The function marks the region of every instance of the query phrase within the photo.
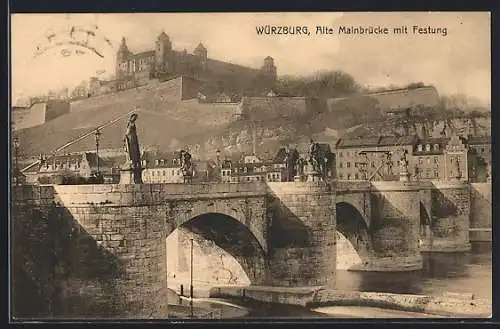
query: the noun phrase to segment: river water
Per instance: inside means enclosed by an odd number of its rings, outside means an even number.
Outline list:
[[[336,288],[342,290],[380,292],[412,294],[421,294],[437,296],[447,292],[460,293],[472,293],[478,298],[485,298],[492,299],[492,260],[491,243],[472,243],[472,250],[468,252],[454,253],[431,253],[423,254],[424,266],[421,271],[390,273],[362,272],[355,272],[343,270],[337,270]],[[234,308],[219,304],[220,300],[205,300],[194,303],[197,305],[214,309],[219,309],[222,317],[268,317],[291,318],[318,317],[360,317],[367,312],[373,317],[387,315],[387,317],[412,317],[411,314],[399,311],[369,310],[353,307],[342,307],[328,315],[300,307],[259,303],[248,303],[244,304],[240,301],[228,300],[224,301],[247,308],[248,312],[242,312],[241,308]]]

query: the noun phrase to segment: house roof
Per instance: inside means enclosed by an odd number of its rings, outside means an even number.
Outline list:
[[[491,136],[472,136],[468,138],[468,144],[471,145],[486,144],[490,144],[492,143],[492,139]]]
[[[178,167],[178,165],[174,165],[174,159],[180,159],[180,151],[170,152],[148,151],[144,151],[141,160],[146,160],[146,168],[157,167],[163,168],[167,168]],[[157,166],[156,161],[157,160],[161,161]]]
[[[410,136],[404,136],[400,137],[394,136],[362,137],[353,138],[349,139],[339,139],[336,145],[336,148],[343,149],[341,148],[360,147],[369,147],[401,145],[411,145],[417,143],[417,137],[414,135]]]

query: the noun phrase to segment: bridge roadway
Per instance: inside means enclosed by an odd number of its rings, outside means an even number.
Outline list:
[[[422,267],[421,250],[465,250],[470,248],[469,235],[471,200],[485,204],[492,199],[487,186],[474,187],[462,182],[434,183],[396,182],[292,182],[287,183],[209,184],[170,184],[19,186],[12,189],[12,211],[17,242],[28,245],[42,236],[53,244],[59,244],[59,266],[66,275],[54,283],[64,287],[61,297],[67,312],[83,316],[95,316],[104,312],[105,316],[136,317],[163,317],[166,311],[166,237],[178,227],[183,226],[211,240],[236,258],[254,285],[300,287],[322,286],[335,287],[336,257],[336,231],[341,232],[352,243],[362,260],[357,270],[388,271],[414,270]],[[68,296],[91,300],[89,307],[83,307]]]

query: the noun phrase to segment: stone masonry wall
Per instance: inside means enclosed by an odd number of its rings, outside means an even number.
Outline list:
[[[11,259],[12,315],[15,319],[48,317],[55,312],[57,288],[55,273],[55,263],[53,258],[55,237],[48,233],[48,216],[54,206],[54,195],[52,187],[38,186],[16,186],[11,189],[12,198],[11,207]]]
[[[470,192],[468,183],[458,182],[435,182],[432,192],[432,214],[431,233],[430,240],[427,242],[431,251],[453,251],[468,250],[470,247],[469,239],[470,211]]]
[[[471,200],[470,223],[470,241],[492,241],[492,235],[491,231],[492,225],[492,187],[491,183],[471,183]]]
[[[50,308],[34,315],[38,317],[101,318],[141,318],[162,317],[166,316],[165,296],[166,292],[164,211],[154,206],[135,206],[133,201],[119,206],[90,201],[84,189],[97,193],[100,186],[60,186],[22,187],[43,191],[52,190],[52,202],[57,201],[45,210],[41,218],[23,216],[23,209],[27,195],[15,195],[13,221],[18,222],[29,221],[29,225],[39,226],[38,221],[45,221],[43,240],[48,247],[46,256],[31,260],[35,267],[47,268],[44,272],[31,280],[48,287]],[[33,242],[34,236],[21,231],[18,239],[14,241],[14,247],[17,248]],[[102,194],[117,199],[123,199],[120,191]],[[33,207],[31,200],[28,207]]]
[[[271,230],[269,240],[278,239],[278,235],[288,235],[287,226],[294,226],[296,237],[302,241],[287,241],[288,245],[270,247],[270,259],[272,279],[272,284],[276,286],[335,286],[336,257],[335,196],[330,187],[322,182],[310,183],[296,183],[268,183],[269,188],[276,201],[269,206],[269,219],[271,226],[277,227],[279,225],[280,229]]]

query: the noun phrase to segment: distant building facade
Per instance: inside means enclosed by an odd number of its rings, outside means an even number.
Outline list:
[[[183,183],[183,177],[181,169],[180,157],[180,153],[178,152],[165,153],[152,151],[153,152],[143,152],[142,160],[142,165],[143,169],[142,176],[144,183]]]
[[[25,173],[30,182],[48,183],[53,182],[53,177],[68,177],[76,179],[82,178],[83,180],[98,176],[98,174],[102,175],[105,183],[117,183],[119,180],[119,169],[125,160],[124,156],[104,159],[91,152],[78,153],[59,155],[53,157],[45,158],[41,155],[41,161],[39,165],[29,168]]]
[[[394,152],[397,148],[408,151],[409,158],[412,156],[413,147],[417,140],[416,136],[398,138],[393,136],[380,136],[376,137],[367,137],[348,139],[338,139],[335,152],[335,166],[336,178],[340,180],[365,180],[371,178],[375,180],[394,180],[399,179],[398,159],[392,156],[388,157],[388,152]]]
[[[172,152],[144,151],[141,159],[143,168],[142,177],[144,183],[184,183],[184,178],[181,168],[180,151]],[[193,182],[203,182],[210,181],[212,176],[212,165],[194,160],[192,160],[193,170]]]

